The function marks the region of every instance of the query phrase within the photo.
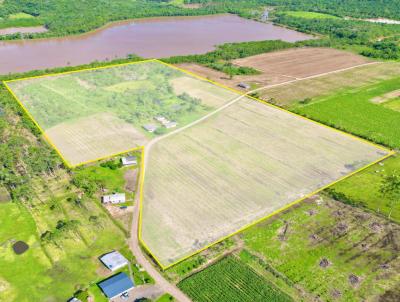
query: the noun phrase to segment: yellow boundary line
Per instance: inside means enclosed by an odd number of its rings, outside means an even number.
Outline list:
[[[139,210],[138,233],[138,238],[139,242],[147,252],[163,270],[165,270],[205,250],[212,246],[245,230],[265,220],[282,212],[308,198],[343,180],[352,176],[389,157],[397,152],[394,151],[354,135],[313,120],[309,118],[302,116],[257,98],[250,96],[245,92],[240,91],[203,77],[191,72],[157,59],[148,59],[139,61],[117,64],[113,64],[106,66],[96,67],[57,73],[52,73],[43,75],[4,81],[5,86],[27,115],[35,124],[42,134],[46,142],[53,147],[64,163],[69,168],[73,168],[131,152],[141,150],[141,159],[139,183]],[[80,163],[76,165],[72,165],[66,160],[58,149],[51,141],[30,113],[8,85],[8,83],[12,82],[45,77],[69,74],[80,72],[116,67],[141,63],[147,62],[157,62],[169,67],[180,71],[203,81],[206,81],[220,87],[233,92],[242,96],[262,103],[266,105],[285,112],[297,117],[319,125],[373,146],[389,153],[377,160],[346,175],[333,182],[318,189],[292,202],[277,210],[242,227],[236,231],[219,239],[192,253],[166,266],[164,266],[161,262],[151,251],[142,238],[142,223],[143,201],[143,192],[145,172],[144,159],[145,154],[144,150],[144,146],[142,146]]]

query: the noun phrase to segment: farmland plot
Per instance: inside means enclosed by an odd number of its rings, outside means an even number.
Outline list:
[[[142,238],[153,254],[163,266],[168,266],[185,257],[300,199],[313,192],[386,155],[388,151],[281,110],[249,99],[244,99],[208,118],[206,121],[157,142],[150,151],[144,185]]]
[[[66,161],[72,166],[129,150],[142,145],[155,136],[172,130],[153,119],[160,114],[168,121],[176,121],[178,127],[183,126],[237,96],[237,94],[197,78],[157,61],[144,61],[131,64],[126,64],[54,75],[22,79],[6,83],[40,127],[44,134],[58,150]],[[149,124],[156,127],[155,133],[146,132],[143,127]]]

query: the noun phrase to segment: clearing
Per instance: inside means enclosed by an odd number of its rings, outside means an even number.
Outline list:
[[[247,257],[248,261],[257,267],[263,272],[270,272],[288,286],[298,288],[298,301],[398,301],[400,276],[398,273],[400,268],[399,248],[400,238],[400,229],[398,225],[378,216],[333,200],[325,196],[315,196],[302,203],[272,220],[254,226],[239,235],[244,242],[244,249],[252,256]],[[308,298],[303,296],[307,293]]]
[[[362,88],[374,83],[400,76],[400,63],[386,62],[366,65],[344,71],[321,76],[314,78],[286,84],[278,87],[267,88],[259,92],[262,99],[270,101],[285,107],[289,107],[293,104],[300,101],[308,100],[350,89]]]
[[[144,182],[142,236],[145,243],[162,266],[169,266],[187,256],[233,233],[278,210],[388,154],[385,150],[287,112],[250,99],[243,99],[219,112],[201,123],[158,141],[150,151]]]
[[[246,67],[252,67],[262,72],[257,75],[250,75],[234,76],[231,80],[226,74],[201,65],[190,63],[178,64],[180,67],[215,81],[222,83],[227,86],[235,88],[239,83],[244,82],[260,86],[271,85],[286,82],[298,78],[303,78],[305,77],[352,67],[367,63],[372,62],[364,57],[340,50],[325,48],[316,48],[309,47],[305,48],[299,48],[277,51],[234,60],[231,62],[235,65]]]
[[[51,75],[8,81],[7,85],[38,124],[44,134],[57,149],[69,166],[76,166],[83,163],[126,151],[142,145],[157,135],[166,133],[172,129],[187,124],[237,96],[237,94],[195,77],[155,60],[139,62]],[[165,118],[165,123],[153,119],[160,115]],[[154,132],[150,133],[142,128],[150,125]],[[169,128],[169,120],[178,123]]]

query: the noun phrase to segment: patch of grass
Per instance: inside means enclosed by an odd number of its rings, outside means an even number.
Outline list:
[[[67,294],[64,287],[58,288],[62,279],[54,280],[47,274],[51,267],[51,263],[44,252],[37,237],[35,222],[29,213],[21,204],[15,203],[0,203],[0,288],[1,286],[0,297],[0,301],[43,301],[43,298],[51,296],[58,291],[58,296],[62,296]],[[12,249],[12,242],[15,240],[22,240],[29,244],[30,248],[24,254],[16,255]]]
[[[74,178],[80,179],[84,179],[88,180],[93,181],[98,184],[98,185],[107,189],[111,192],[122,192],[125,184],[124,173],[125,169],[111,169],[107,167],[103,167],[98,165],[93,165],[91,166],[87,166],[81,167],[75,170],[74,171]]]
[[[400,98],[398,98],[385,102],[382,104],[383,106],[392,110],[400,112]]]
[[[374,165],[363,171],[345,180],[338,183],[331,187],[334,191],[342,194],[357,204],[381,214],[388,216],[390,209],[389,201],[380,193],[380,187],[386,175],[390,175],[396,171],[400,172],[400,156],[397,155],[388,159],[383,162],[383,165],[379,164]],[[394,207],[391,215],[391,219],[399,223],[400,223],[400,207]]]
[[[11,200],[11,198],[8,191],[7,190],[7,189],[0,185],[0,203],[3,202],[7,202]]]
[[[400,77],[380,82],[376,84],[369,85],[357,90],[352,89],[329,96],[314,99],[311,103],[303,105],[298,104],[292,109],[297,113],[331,126],[354,134],[372,141],[381,144],[394,148],[400,148],[400,112],[389,109],[381,105],[370,102],[372,98],[383,95],[397,89],[400,85]]]
[[[8,18],[12,20],[19,19],[30,19],[35,18],[35,17],[29,14],[22,12],[18,12],[20,13],[15,13],[8,16]]]
[[[241,236],[245,243],[244,247],[285,277],[297,287],[302,289],[322,301],[357,301],[367,299],[375,300],[386,292],[397,287],[400,277],[397,271],[398,260],[392,256],[399,253],[395,238],[392,242],[383,239],[390,234],[396,238],[399,234],[399,230],[394,231],[395,227],[382,218],[375,215],[366,213],[361,210],[324,197],[322,202],[317,202],[310,200],[288,211],[272,221],[259,224],[243,232]],[[354,274],[358,280],[355,284],[351,284],[349,279]],[[387,268],[383,268],[382,264],[387,264]]]
[[[308,19],[338,19],[339,17],[333,15],[322,13],[313,12],[305,11],[285,11],[284,13],[292,17]]]
[[[175,301],[174,297],[168,293],[167,293],[163,295],[156,300],[156,302],[168,302]]]
[[[251,302],[260,301],[292,301],[292,299],[267,282],[263,277],[259,275],[249,267],[233,256],[229,256],[212,265],[201,271],[178,283],[178,287],[191,297],[195,301],[209,301],[230,302],[239,301],[243,302],[247,301]]]

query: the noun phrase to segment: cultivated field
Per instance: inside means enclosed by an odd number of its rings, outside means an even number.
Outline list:
[[[47,136],[71,166],[131,149],[142,145],[154,136],[171,131],[153,119],[160,114],[168,120],[177,122],[177,127],[183,126],[238,95],[194,77],[158,61],[146,61],[137,63],[49,76],[10,81],[8,85],[37,122]],[[149,123],[157,127],[154,133],[147,132],[142,128]]]
[[[335,70],[347,68],[369,62],[366,58],[355,54],[330,48],[299,48],[297,49],[291,49],[263,54],[235,60],[231,63],[241,66],[245,66],[252,67],[261,71],[264,73],[285,75],[290,78],[302,78]]]
[[[263,277],[259,275],[249,267],[242,263],[235,257],[230,256],[222,260],[200,272],[180,282],[177,286],[186,293],[196,302],[206,302],[210,301],[229,302],[262,302],[266,301],[283,302],[290,302],[292,299],[267,282]]]
[[[382,97],[397,90],[400,86],[400,76],[372,84],[361,87],[363,88],[342,90],[331,95],[320,97],[304,103],[300,102],[293,106],[293,110],[301,114],[335,127],[360,136],[365,137],[372,141],[395,148],[400,148],[400,112],[387,107],[385,103],[377,104],[372,101],[378,97]]]
[[[150,156],[144,184],[142,238],[164,267],[218,240],[312,192],[386,155],[386,151],[323,126],[313,123],[302,118],[250,99],[244,99],[199,124],[157,142],[150,151]]]
[[[251,83],[260,86],[282,83],[298,78],[302,78],[319,74],[352,67],[370,62],[366,58],[347,52],[333,49],[323,48],[298,48],[267,53],[248,57],[231,61],[234,65],[252,67],[262,72],[257,75],[234,76],[232,80],[225,74],[203,66],[195,64],[181,64],[178,66],[231,87],[235,87],[241,82]]]
[[[260,91],[260,98],[273,101],[281,106],[289,107],[294,103],[307,99],[311,99],[339,92],[348,89],[358,89],[374,83],[400,76],[400,63],[377,63],[375,64],[367,65],[336,73],[326,75],[314,78],[286,84],[282,86],[270,88]]]

